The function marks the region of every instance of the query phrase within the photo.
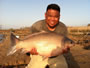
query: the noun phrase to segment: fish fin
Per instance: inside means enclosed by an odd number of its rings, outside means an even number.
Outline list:
[[[16,46],[12,46],[14,47],[10,48],[8,54],[7,52],[7,56],[11,55],[18,51],[19,51],[23,54],[27,53],[28,51],[22,48],[16,48]]]
[[[7,56],[14,54],[18,49],[16,49],[16,46],[14,46],[10,49],[12,50],[9,50],[9,53],[8,51]]]
[[[29,51],[22,48],[21,51],[22,54],[24,54],[28,52]]]
[[[43,57],[43,60],[47,59],[49,57],[45,56],[41,56]]]
[[[10,38],[11,42],[11,46],[15,45],[16,44],[21,40],[19,39],[12,33],[11,34]]]

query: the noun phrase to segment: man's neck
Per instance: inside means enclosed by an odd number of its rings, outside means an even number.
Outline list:
[[[53,31],[57,28],[56,27],[52,28],[50,28],[47,24],[48,30]]]

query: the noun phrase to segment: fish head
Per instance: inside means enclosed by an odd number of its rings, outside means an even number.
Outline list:
[[[63,39],[64,43],[64,47],[66,48],[70,48],[75,45],[75,42],[71,39],[67,37],[66,37]]]

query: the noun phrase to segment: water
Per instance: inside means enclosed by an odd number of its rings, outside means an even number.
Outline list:
[[[0,43],[3,41],[4,37],[4,35],[2,34],[0,34]]]

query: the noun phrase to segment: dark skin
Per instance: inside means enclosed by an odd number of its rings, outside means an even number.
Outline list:
[[[46,25],[50,31],[54,31],[56,27],[57,24],[59,23],[60,15],[59,11],[51,9],[50,9],[45,13],[45,17]]]
[[[48,11],[46,11],[45,15],[45,19],[47,28],[51,31],[54,31],[56,29],[56,25],[58,25],[60,17],[60,12],[56,10],[52,9],[48,9]],[[36,49],[37,48],[33,48],[30,52],[30,54],[37,55],[38,53]],[[67,53],[69,49],[69,48],[65,49],[61,52],[63,53]]]

